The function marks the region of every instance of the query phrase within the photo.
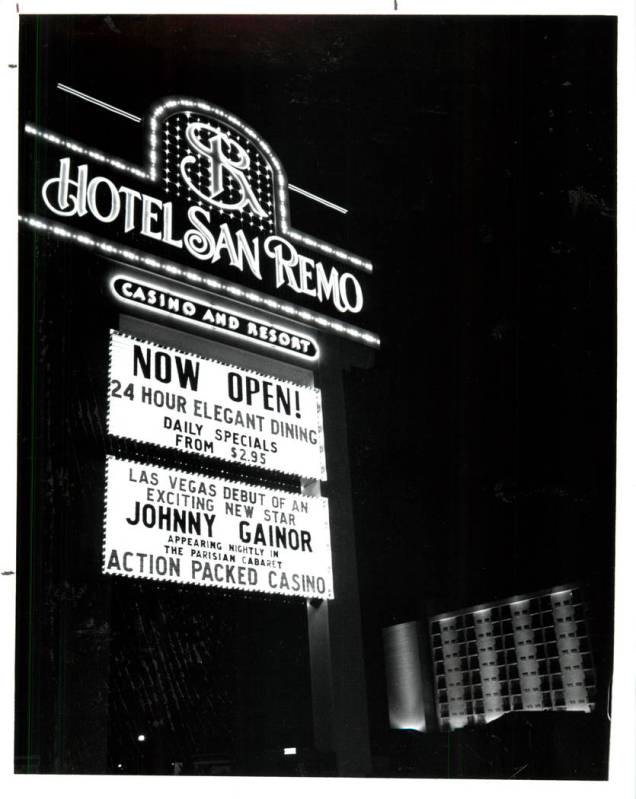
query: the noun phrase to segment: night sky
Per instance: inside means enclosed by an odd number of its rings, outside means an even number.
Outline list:
[[[47,128],[74,131],[74,138],[121,157],[141,161],[142,138],[126,118],[109,119],[108,134],[94,129],[94,110],[53,88],[59,81],[140,116],[158,99],[171,94],[198,97],[237,114],[270,144],[285,167],[290,182],[348,208],[346,217],[297,195],[291,195],[292,225],[373,261],[372,325],[383,341],[371,370],[353,368],[345,377],[350,458],[369,694],[382,696],[381,626],[472,604],[572,582],[588,584],[597,619],[595,631],[600,665],[608,665],[612,595],[615,390],[615,21],[610,18],[330,17],[97,17],[24,19],[22,65],[36,63],[34,41],[41,36],[38,67],[46,82],[22,102],[39,109]],[[372,723],[381,726],[382,706],[376,703]]]

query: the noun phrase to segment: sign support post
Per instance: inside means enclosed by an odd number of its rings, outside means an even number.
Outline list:
[[[325,418],[329,423],[325,425],[325,446],[329,479],[329,500],[334,589],[335,598],[313,606],[308,602],[308,625],[310,648],[315,745],[318,750],[335,752],[338,776],[359,777],[371,774],[371,758],[369,738],[367,701],[353,514],[351,504],[351,489],[348,458],[344,444],[347,439],[342,371],[347,366],[343,363],[319,370],[319,374]]]

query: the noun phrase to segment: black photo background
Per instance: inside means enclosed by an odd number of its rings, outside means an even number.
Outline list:
[[[168,94],[198,97],[232,111],[254,127],[277,153],[293,183],[350,209],[343,216],[296,194],[291,197],[293,226],[345,247],[375,263],[371,312],[382,344],[371,370],[354,369],[345,376],[349,450],[355,519],[372,745],[383,749],[387,726],[381,631],[386,625],[480,602],[572,582],[586,585],[593,610],[593,638],[602,705],[611,681],[615,398],[615,87],[616,22],[611,18],[471,17],[61,17],[21,18],[21,122],[32,121],[123,158],[142,162],[140,128],[112,114],[103,125],[96,110],[55,89],[62,82],[142,117],[149,105]],[[311,713],[304,608],[295,603],[219,597],[216,621],[202,618],[195,589],[183,589],[179,613],[162,586],[120,582],[107,609],[90,583],[99,570],[98,551],[86,540],[101,528],[103,460],[106,332],[116,322],[99,279],[100,258],[27,233],[21,245],[21,511],[37,554],[19,588],[19,621],[30,602],[42,608],[31,643],[18,634],[18,691],[30,698],[18,707],[18,752],[65,688],[36,663],[65,658],[69,638],[80,670],[82,652],[109,636],[109,672],[89,680],[67,723],[81,729],[88,708],[108,716],[110,768],[140,755],[127,744],[141,728],[158,721],[161,744],[155,760],[168,766],[205,738],[211,750],[248,753],[290,737],[311,746]],[[606,728],[595,733],[595,761],[581,777],[603,775],[607,743]],[[266,693],[249,687],[248,671],[258,667],[279,677]],[[66,752],[41,753],[43,770],[56,770],[74,759]],[[284,629],[297,643],[287,650],[263,630]],[[42,503],[33,508],[26,487],[35,478]],[[83,590],[94,593],[95,613],[88,612]],[[237,641],[231,653],[221,641]]]

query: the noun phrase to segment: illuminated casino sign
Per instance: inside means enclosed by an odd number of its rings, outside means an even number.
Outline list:
[[[182,471],[108,457],[106,469],[107,486],[102,570],[105,574],[193,584],[230,590],[253,591],[310,598],[333,599],[333,587],[328,518],[328,503],[325,498],[304,496]]]
[[[320,480],[327,479],[320,390],[300,385],[111,331],[108,410],[108,430],[110,434],[181,451]]]
[[[267,324],[243,313],[239,313],[226,307],[208,303],[179,291],[144,280],[118,275],[111,280],[110,285],[112,292],[119,301],[133,308],[187,322],[209,331],[213,330],[237,339],[254,343],[264,348],[293,355],[303,360],[312,361],[318,357],[319,347],[315,340],[310,336],[291,331],[279,325]]]
[[[368,323],[368,288],[372,266],[367,260],[291,228],[287,178],[277,156],[252,128],[224,110],[192,99],[171,99],[156,106],[146,118],[147,154],[143,168],[29,124],[24,129],[38,149],[38,158],[28,158],[37,188],[32,207],[20,217],[25,224],[50,232],[123,261],[223,294],[301,322],[377,347],[379,339],[364,328]]]

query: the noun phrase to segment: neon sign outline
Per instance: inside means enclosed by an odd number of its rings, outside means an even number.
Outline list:
[[[201,274],[194,270],[184,268],[166,260],[139,254],[132,248],[115,246],[108,241],[85,234],[72,232],[60,223],[50,224],[35,216],[18,215],[18,221],[38,230],[44,230],[61,238],[74,241],[88,248],[100,250],[109,256],[123,258],[133,264],[150,266],[155,269],[160,269],[169,275],[184,278],[190,282],[199,285],[204,284],[209,290],[222,292],[237,300],[262,305],[268,310],[281,313],[318,326],[372,346],[379,347],[380,339],[367,331],[308,311],[287,302],[283,303],[268,296],[262,295],[252,290],[245,290],[220,279]]]
[[[290,336],[300,336],[308,340],[315,348],[315,355],[310,355],[254,337],[228,329],[215,326],[184,315],[178,314],[178,318],[205,329],[237,337],[243,342],[248,341],[273,350],[279,353],[287,353],[311,362],[317,361],[320,356],[320,349],[318,343],[310,336],[304,333],[294,332],[277,324],[273,325],[263,319],[259,319],[249,315],[242,310],[240,312],[234,311],[225,306],[215,304],[209,307],[230,315],[240,316],[256,324],[263,324],[286,333]],[[109,280],[109,289],[117,300],[137,308],[142,308],[172,317],[175,317],[175,313],[156,306],[150,305],[127,298],[115,290],[114,285],[117,280],[129,280],[136,283],[143,283],[144,287],[150,288],[162,293],[171,293],[170,289],[137,278],[118,273]],[[174,294],[183,300],[199,304],[204,304],[202,300],[175,290]]]

